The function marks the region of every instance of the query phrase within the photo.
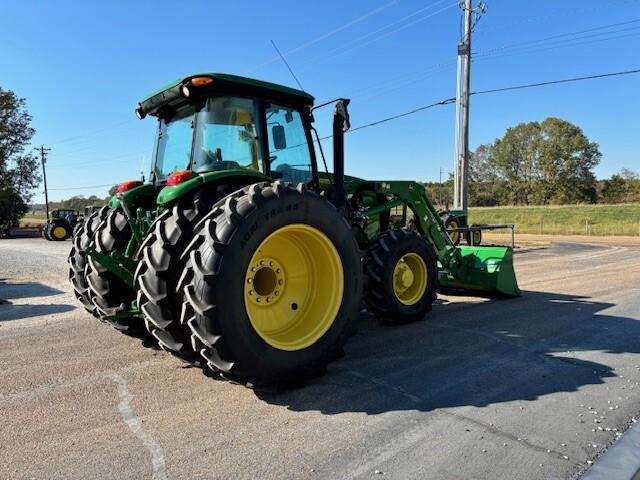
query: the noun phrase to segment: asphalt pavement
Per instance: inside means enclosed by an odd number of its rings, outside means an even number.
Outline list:
[[[566,479],[579,478],[640,415],[640,239],[566,238],[554,239],[550,248],[520,250],[515,256],[516,271],[524,296],[516,299],[442,296],[424,321],[404,326],[385,326],[363,311],[358,334],[347,343],[346,356],[331,365],[327,375],[284,393],[260,393],[216,379],[137,338],[126,336],[92,318],[77,304],[67,280],[66,256],[71,242],[47,242],[41,239],[0,240],[0,335],[0,479],[52,479],[91,478],[216,479]]]

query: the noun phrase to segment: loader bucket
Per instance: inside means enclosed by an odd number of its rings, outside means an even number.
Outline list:
[[[513,265],[513,251],[511,247],[482,247],[462,246],[455,249],[449,269],[444,269],[439,272],[439,282],[441,288],[500,293],[509,296],[521,296],[518,286]]]

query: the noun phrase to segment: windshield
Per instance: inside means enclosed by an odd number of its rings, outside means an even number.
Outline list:
[[[262,164],[256,126],[258,116],[256,103],[253,99],[234,97],[210,97],[205,106],[198,112],[196,122],[195,147],[193,151],[193,159],[192,170],[197,172],[226,170],[241,168],[262,171]]]
[[[156,180],[162,180],[174,171],[187,169],[190,163],[192,139],[193,135],[193,125],[194,109],[191,105],[177,111],[173,117],[160,120],[160,129],[157,143],[154,170]]]

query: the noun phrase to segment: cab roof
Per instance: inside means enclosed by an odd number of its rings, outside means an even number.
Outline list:
[[[144,115],[148,114],[155,115],[164,106],[177,101],[186,101],[180,90],[182,86],[188,84],[191,79],[198,77],[207,77],[213,79],[210,91],[221,91],[233,93],[244,93],[266,98],[271,98],[295,105],[307,106],[313,104],[315,98],[304,91],[273,83],[241,76],[222,73],[200,73],[177,79],[159,90],[146,97],[139,103],[139,107]]]

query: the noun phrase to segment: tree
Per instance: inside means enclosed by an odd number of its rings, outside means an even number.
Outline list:
[[[587,138],[579,127],[561,119],[550,117],[541,122],[522,123],[507,130],[503,138],[496,141],[492,147],[489,162],[495,167],[497,175],[504,183],[508,202],[516,205],[589,202],[593,203],[597,200],[596,181],[593,169],[600,161],[601,155],[598,145]]]
[[[523,204],[529,204],[532,200],[532,196],[538,186],[537,181],[538,175],[537,171],[540,139],[540,125],[536,122],[529,122],[520,124],[507,130],[503,138],[496,140],[493,146],[490,161],[506,184],[506,193],[508,201],[514,205]]]
[[[640,201],[640,175],[624,167],[619,173],[612,175],[610,179],[607,179],[600,182],[599,202],[604,203],[612,204],[619,203],[635,203]]]
[[[11,91],[0,88],[0,229],[5,229],[15,225],[28,209],[28,203],[32,197],[34,188],[39,184],[38,161],[34,155],[24,152],[35,132],[30,125],[32,119],[25,107],[26,103],[25,99],[19,98]]]
[[[471,152],[469,160],[469,204],[472,206],[494,206],[499,204],[504,196],[504,182],[500,179],[495,165],[490,161],[493,150],[493,145],[489,144],[482,144],[473,152]]]
[[[541,203],[572,203],[583,202],[596,203],[596,180],[593,170],[601,159],[598,144],[589,141],[580,128],[566,121],[551,117],[543,121],[541,125],[542,139],[540,157],[540,170],[543,181],[548,187]]]

